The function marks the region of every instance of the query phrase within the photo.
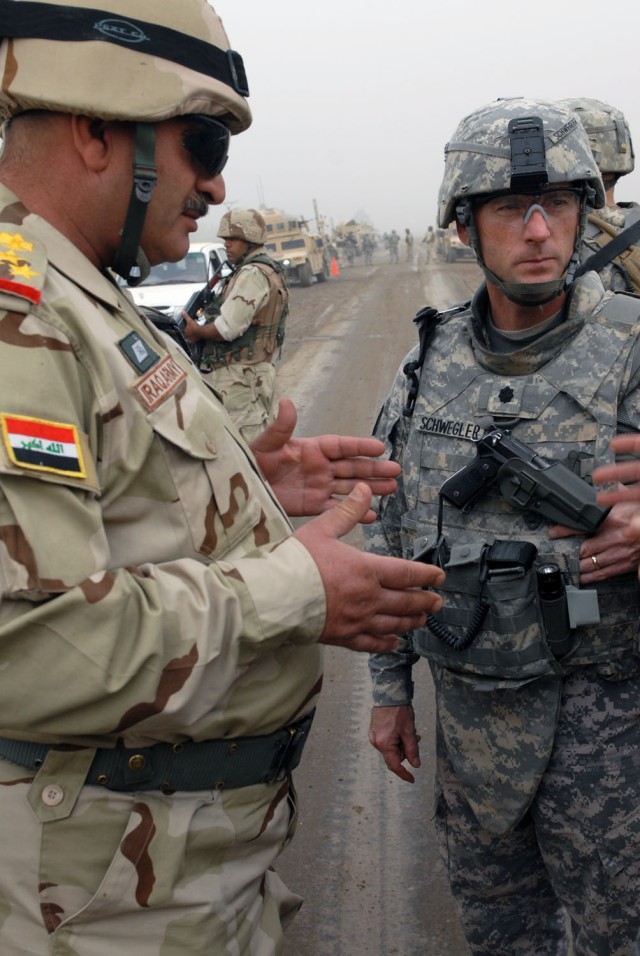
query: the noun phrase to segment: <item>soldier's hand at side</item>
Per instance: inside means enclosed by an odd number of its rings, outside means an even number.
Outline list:
[[[415,779],[412,773],[403,766],[403,761],[407,761],[412,768],[420,767],[419,746],[420,736],[416,733],[413,706],[373,707],[369,732],[369,741],[382,755],[388,768],[402,780],[413,783]]]
[[[433,566],[396,558],[364,553],[337,540],[358,525],[370,507],[371,492],[367,485],[360,483],[348,497],[342,500],[330,511],[311,521],[296,531],[294,536],[307,548],[317,565],[323,581],[326,597],[326,622],[320,641],[354,650],[378,653],[395,649],[398,645],[398,634],[424,625],[428,613],[439,610],[442,606],[442,599],[433,592],[421,589],[442,584],[445,572]]]
[[[181,317],[183,318],[184,322],[183,334],[189,343],[194,344],[201,338],[201,331],[200,327],[188,313],[184,309],[181,313]]]

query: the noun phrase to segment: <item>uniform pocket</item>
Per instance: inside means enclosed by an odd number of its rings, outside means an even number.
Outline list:
[[[173,408],[166,403],[148,413],[148,420],[161,447],[162,453],[191,533],[195,549],[200,553],[218,559],[227,556],[253,532],[263,518],[260,500],[251,495],[246,475],[250,465],[246,454],[230,432],[224,427],[223,417],[210,413],[205,422],[201,418],[181,428]],[[201,469],[194,468],[194,459],[201,462]]]

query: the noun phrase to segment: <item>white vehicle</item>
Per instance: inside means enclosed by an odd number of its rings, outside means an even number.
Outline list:
[[[195,293],[201,290],[219,271],[226,259],[226,253],[223,243],[217,242],[191,243],[189,251],[183,259],[175,263],[165,263],[152,267],[149,276],[139,285],[128,290],[137,305],[143,308],[153,308],[170,317],[176,317]]]

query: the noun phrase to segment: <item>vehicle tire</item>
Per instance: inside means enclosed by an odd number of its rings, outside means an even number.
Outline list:
[[[321,272],[314,274],[318,282],[322,282],[326,281],[329,276],[329,266],[327,262],[323,260],[323,266]]]
[[[298,267],[298,279],[302,287],[309,287],[312,282],[313,274],[309,263],[306,262]]]

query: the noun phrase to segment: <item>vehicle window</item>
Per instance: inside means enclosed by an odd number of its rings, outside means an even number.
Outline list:
[[[140,286],[181,283],[205,283],[207,279],[206,258],[201,252],[188,253],[185,258],[175,263],[164,263],[151,267],[150,273],[140,285]]]

